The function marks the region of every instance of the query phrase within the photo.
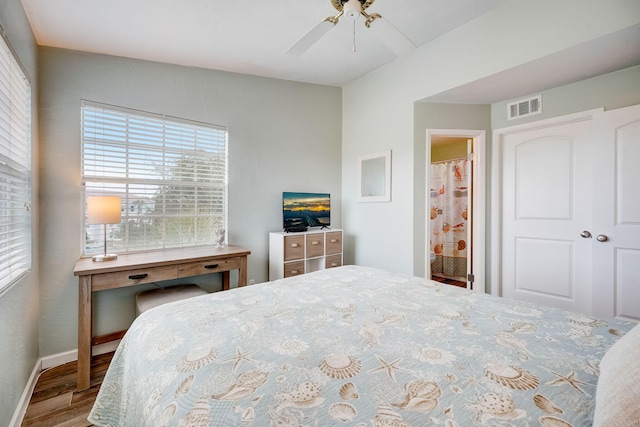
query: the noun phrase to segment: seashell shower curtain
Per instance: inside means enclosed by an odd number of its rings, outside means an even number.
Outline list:
[[[467,246],[468,214],[470,162],[465,159],[431,164],[430,187],[430,217],[431,221],[430,240],[430,252],[436,254],[436,259],[431,265],[432,274],[450,277],[466,278],[467,270]]]

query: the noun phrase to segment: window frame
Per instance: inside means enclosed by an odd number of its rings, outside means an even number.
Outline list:
[[[115,245],[108,252],[129,253],[157,251],[165,249],[214,245],[214,232],[216,228],[228,228],[228,129],[223,126],[85,100],[81,100],[81,171],[82,193],[82,257],[88,257],[104,251],[103,226],[92,230],[87,223],[86,197],[98,195],[119,195],[123,198],[122,219],[120,225],[108,226],[108,245]],[[182,232],[176,232],[181,236],[178,242],[166,238],[175,234],[167,231],[169,221],[179,222],[190,221],[195,231],[194,239],[182,241]],[[103,111],[107,125],[112,127],[103,134],[101,139],[97,132],[93,135],[86,115]],[[145,238],[136,240],[135,233],[129,231],[136,226],[131,221],[136,219],[147,223],[140,227],[157,228],[150,231],[156,233],[155,244],[150,244]],[[174,158],[174,167],[163,162],[157,169],[162,170],[151,177],[151,169],[142,159],[145,155],[153,159]],[[182,129],[187,134],[193,130],[193,138],[173,139],[176,129]],[[99,147],[101,143],[108,147],[103,158],[99,160],[93,147]],[[147,123],[151,129],[149,137],[138,133],[140,123]],[[193,212],[182,214],[184,200],[193,201]],[[152,203],[149,191],[155,187],[164,189],[163,197],[155,195]],[[100,161],[104,162],[105,176],[97,176]],[[178,171],[178,179],[171,179],[170,169]],[[112,240],[116,235],[121,238],[122,246]],[[89,250],[89,242],[94,236],[96,244]],[[146,166],[150,176],[140,177]],[[125,154],[113,154],[119,147]],[[137,214],[133,208],[134,203],[139,203]],[[173,197],[173,205],[168,200],[167,193]],[[158,214],[157,205],[162,209],[163,214]],[[153,213],[148,209],[149,204],[154,207]],[[178,214],[167,213],[178,209]],[[200,223],[203,231],[197,231]],[[152,133],[161,128],[162,132]],[[146,194],[146,199],[139,195]]]
[[[31,79],[2,27],[0,27],[0,77],[0,141],[0,296],[32,271],[33,254],[32,235],[32,119],[33,121]]]

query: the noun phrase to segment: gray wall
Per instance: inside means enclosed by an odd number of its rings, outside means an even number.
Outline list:
[[[507,120],[507,104],[516,100],[508,100],[491,105],[492,125],[493,129],[498,129],[589,110],[598,108],[615,109],[633,105],[640,103],[640,66],[636,66],[584,80],[571,84],[539,92],[542,96],[542,110],[541,114],[514,120]],[[525,96],[517,99],[524,99],[529,96]]]
[[[414,229],[413,274],[421,277],[425,276],[426,244],[426,196],[427,192],[426,179],[426,129],[432,129],[485,130],[487,147],[490,147],[491,135],[491,107],[487,105],[471,105],[416,102],[414,106],[414,201]],[[490,152],[487,148],[486,157],[487,170],[490,170]],[[489,248],[477,248],[481,251]],[[489,176],[485,177],[488,183]]]
[[[11,287],[0,293],[0,426],[9,425],[19,400],[39,357],[38,342],[39,289],[37,281],[38,273],[38,258],[37,254],[38,242],[38,209],[37,198],[38,190],[37,167],[38,151],[37,140],[38,132],[37,128],[38,118],[37,113],[38,97],[37,74],[37,54],[35,41],[21,4],[19,0],[2,0],[0,4],[0,25],[6,32],[9,39],[32,81],[32,100],[33,122],[32,130],[33,162],[33,193],[32,210],[34,214],[32,219],[33,265],[32,272]]]
[[[80,103],[83,99],[227,126],[229,131],[229,214],[228,237],[230,244],[240,245],[252,251],[248,261],[248,278],[260,283],[268,279],[268,232],[281,230],[282,191],[329,192],[332,196],[332,225],[339,228],[341,215],[341,89],[286,81],[50,48],[41,48],[39,52],[40,81],[41,177],[41,269],[40,356],[48,356],[77,348],[77,280],[71,272],[81,252],[80,143]],[[134,315],[134,293],[146,287],[103,291],[94,296],[94,333],[102,334],[127,328]],[[220,289],[219,276],[203,276],[196,281],[211,290]]]

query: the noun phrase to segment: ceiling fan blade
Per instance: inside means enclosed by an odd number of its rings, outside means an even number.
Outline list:
[[[378,17],[373,21],[371,22],[369,27],[375,35],[383,43],[399,57],[407,55],[415,50],[416,48],[415,44],[410,40],[399,30],[383,17]]]
[[[324,20],[315,26],[297,42],[293,46],[288,49],[286,53],[293,56],[298,57],[304,53],[323,36],[336,25],[329,20]]]

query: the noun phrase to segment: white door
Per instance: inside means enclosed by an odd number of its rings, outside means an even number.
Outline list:
[[[500,134],[498,146],[502,153],[501,174],[501,239],[500,272],[503,296],[583,312],[591,312],[591,241],[579,235],[592,224],[592,188],[591,184],[592,146],[590,135],[591,115],[572,117],[562,120],[545,121]]]
[[[617,316],[640,320],[640,105],[605,112],[594,119],[594,199],[594,224],[591,229],[593,249],[593,284],[594,314],[603,317]]]

